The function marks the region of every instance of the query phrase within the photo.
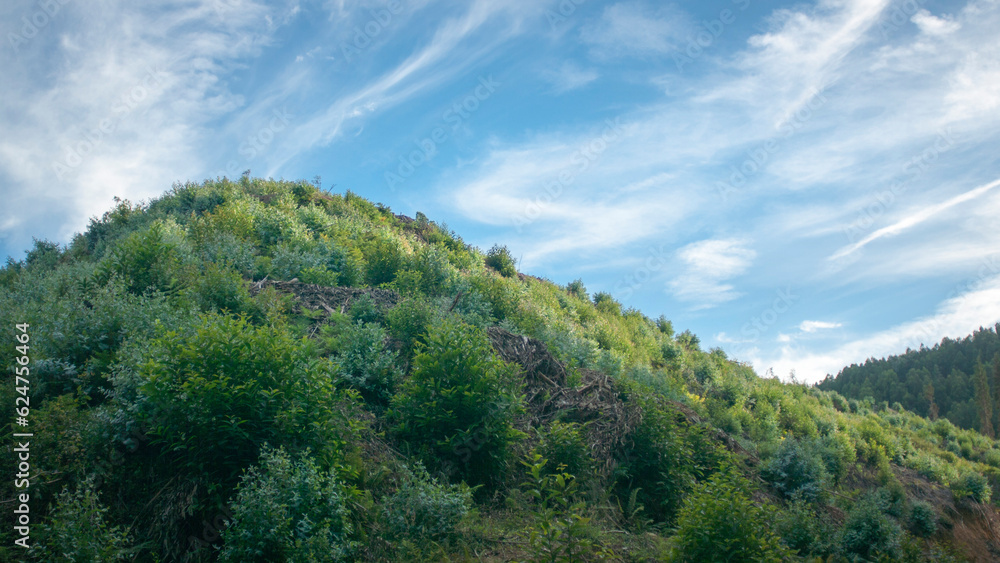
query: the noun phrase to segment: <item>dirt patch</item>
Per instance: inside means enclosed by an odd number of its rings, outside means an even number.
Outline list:
[[[351,304],[360,297],[364,295],[369,296],[376,305],[385,308],[391,308],[400,301],[400,296],[395,292],[388,290],[375,288],[333,287],[302,283],[296,280],[286,281],[264,280],[250,284],[250,293],[255,295],[267,287],[272,287],[278,292],[294,295],[299,306],[310,311],[324,310],[329,314],[336,312],[344,313],[350,310]]]

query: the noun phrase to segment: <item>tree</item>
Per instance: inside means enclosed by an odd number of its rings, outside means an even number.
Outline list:
[[[994,392],[996,403],[994,410],[995,412],[1000,413],[1000,353],[995,353],[992,362],[992,380],[993,385],[992,388]],[[1000,327],[1000,323],[998,323],[997,327]]]
[[[980,424],[980,432],[984,435],[990,438],[994,438],[995,434],[992,422],[993,416],[993,402],[991,396],[986,367],[981,362],[977,362],[974,373],[976,401]]]
[[[927,400],[929,404],[928,409],[928,416],[932,421],[937,419],[939,414],[939,410],[934,398],[934,394],[935,392],[933,384],[929,382],[924,388],[924,396]]]

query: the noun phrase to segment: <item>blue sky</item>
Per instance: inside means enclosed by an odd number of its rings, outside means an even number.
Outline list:
[[[22,257],[33,236],[65,243],[118,197],[146,200],[181,182],[242,173],[290,179],[322,178],[323,188],[349,189],[411,216],[420,210],[483,249],[501,241],[521,260],[519,269],[563,284],[582,277],[591,292],[606,291],[653,317],[662,315],[763,372],[814,381],[850,363],[956,337],[1000,319],[1000,1],[838,0],[796,3],[725,0],[673,4],[654,1],[538,0],[258,2],[243,0],[149,2],[48,0],[4,2],[0,126],[0,255]]]

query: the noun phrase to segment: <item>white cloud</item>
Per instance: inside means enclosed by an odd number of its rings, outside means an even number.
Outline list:
[[[814,321],[806,320],[799,324],[799,330],[806,333],[817,332],[815,331],[842,327],[841,323],[821,321]]]
[[[86,226],[87,218],[108,208],[114,195],[138,199],[159,195],[173,180],[193,178],[204,166],[199,146],[204,139],[206,125],[241,106],[244,98],[228,89],[221,77],[269,44],[277,26],[272,22],[285,20],[282,7],[269,7],[257,2],[176,4],[167,9],[147,9],[129,2],[113,1],[96,5],[65,3],[46,28],[5,62],[5,111],[0,114],[0,128],[6,133],[0,141],[0,173],[5,203],[0,213],[0,225],[19,225],[17,233],[4,229],[0,236],[13,241],[23,233],[63,240]]]
[[[682,301],[695,303],[695,308],[707,308],[735,299],[740,295],[731,284],[724,282],[745,272],[752,264],[757,252],[747,247],[748,241],[737,239],[714,239],[692,243],[680,249],[676,255],[684,265],[684,271],[668,284],[675,297]]]
[[[1000,275],[978,281],[973,288],[940,303],[932,315],[906,322],[872,334],[868,334],[826,350],[814,350],[785,346],[777,354],[764,358],[758,349],[750,361],[760,374],[772,367],[779,376],[784,376],[794,369],[799,379],[811,383],[821,379],[828,374],[836,375],[841,369],[852,363],[860,363],[871,357],[879,358],[902,353],[908,348],[917,349],[921,345],[932,346],[945,337],[956,338],[963,337],[984,326],[991,326],[1000,320]]]
[[[585,69],[571,61],[564,61],[556,69],[546,68],[540,72],[543,79],[550,83],[553,87],[553,93],[559,94],[580,88],[596,80],[600,75],[595,69]]]
[[[934,16],[927,9],[920,9],[910,20],[916,24],[923,33],[930,35],[944,35],[952,33],[960,29],[961,25],[951,20]]]
[[[857,242],[843,247],[828,258],[830,261],[842,260],[865,246],[881,238],[895,236],[933,218],[939,214],[965,202],[977,199],[996,187],[1000,185],[1000,179],[998,179],[953,197],[943,202],[922,208],[888,226],[881,228],[866,236]]]
[[[675,51],[691,32],[693,27],[688,16],[672,5],[652,7],[642,2],[623,2],[606,7],[598,21],[581,28],[581,39],[592,47],[592,51],[600,57],[609,57],[625,55],[662,55]]]

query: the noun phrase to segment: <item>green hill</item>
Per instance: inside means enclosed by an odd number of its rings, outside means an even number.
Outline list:
[[[942,416],[961,428],[977,430],[992,438],[998,425],[997,416],[1000,412],[1000,342],[999,324],[995,327],[977,330],[971,335],[959,340],[946,338],[931,348],[922,347],[918,350],[909,350],[904,354],[881,359],[871,358],[861,365],[855,364],[845,368],[835,377],[829,376],[818,385],[821,389],[835,391],[848,398],[866,400],[871,404],[884,402],[897,403],[903,408],[933,419]]]
[[[351,193],[331,196],[306,183],[245,178],[180,185],[146,205],[122,201],[65,247],[40,240],[21,262],[10,260],[0,273],[0,313],[7,378],[1,400],[16,408],[5,443],[6,467],[28,464],[26,479],[4,480],[3,497],[15,524],[0,528],[4,561],[990,561],[1000,553],[998,510],[991,491],[1000,484],[1000,444],[978,433],[820,388],[763,379],[719,350],[701,351],[697,336],[623,306],[605,292],[590,296],[581,280],[562,286],[521,273],[505,246],[483,252],[419,213],[413,220]]]

